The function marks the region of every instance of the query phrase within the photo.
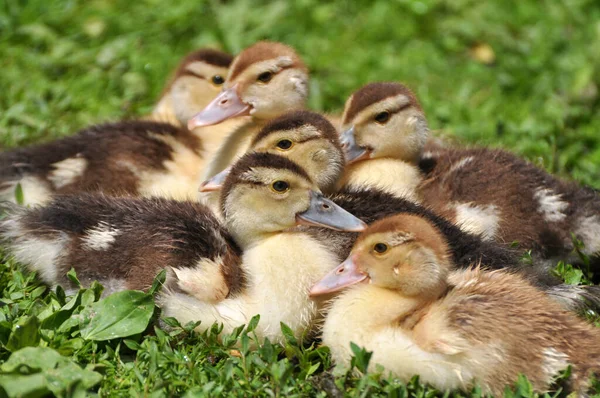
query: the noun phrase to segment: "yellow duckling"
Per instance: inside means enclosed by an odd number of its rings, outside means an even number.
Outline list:
[[[456,270],[448,254],[448,242],[426,220],[410,215],[399,215],[376,222],[365,231],[357,241],[348,259],[311,288],[311,295],[330,293],[352,285],[333,300],[323,327],[323,342],[330,347],[334,362],[348,366],[351,358],[350,341],[373,352],[369,367],[371,372],[378,363],[389,372],[406,382],[417,373],[421,380],[441,390],[469,389],[477,383],[487,392],[500,397],[505,385],[514,383],[520,373],[526,375],[537,391],[546,391],[559,371],[572,364],[572,387],[582,393],[587,387],[590,374],[600,372],[600,330],[564,310],[555,302],[532,286],[520,276],[503,270],[489,271],[480,268]]]

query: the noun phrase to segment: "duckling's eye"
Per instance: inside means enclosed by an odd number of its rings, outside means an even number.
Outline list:
[[[290,187],[289,188],[289,183],[285,182],[287,181],[278,180],[273,183],[271,187],[272,187],[273,190],[279,193],[284,193],[288,191]]]
[[[277,148],[284,150],[287,150],[292,147],[293,144],[291,140],[285,139],[278,141],[277,145]]]
[[[380,124],[384,124],[388,122],[390,118],[390,113],[387,111],[383,111],[385,112],[381,112],[375,115],[375,121]]]
[[[212,78],[212,80],[213,84],[218,85],[222,85],[224,83],[225,79],[220,75],[214,75]]]
[[[388,251],[389,248],[388,245],[387,245],[383,243],[377,243],[373,246],[373,250],[377,253],[380,254],[382,254]]]
[[[257,80],[263,83],[267,83],[272,79],[273,75],[273,73],[269,71],[265,72],[264,72],[258,75]]]

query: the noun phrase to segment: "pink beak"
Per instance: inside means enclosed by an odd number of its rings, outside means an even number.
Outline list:
[[[223,91],[200,112],[193,117],[188,122],[188,129],[192,130],[197,127],[213,125],[218,124],[228,119],[239,116],[248,116],[252,108],[250,105],[243,103],[237,92],[237,87],[234,86]]]
[[[210,192],[217,191],[221,189],[232,167],[228,167],[219,173],[215,175],[209,179],[205,181],[200,185],[199,192]]]
[[[368,275],[359,270],[356,264],[354,256],[351,254],[347,259],[336,268],[330,272],[312,287],[309,292],[311,296],[321,295],[336,292],[346,287],[360,282],[368,278]]]

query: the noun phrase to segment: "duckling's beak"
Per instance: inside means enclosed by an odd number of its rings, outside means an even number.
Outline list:
[[[230,118],[241,116],[249,115],[252,107],[250,105],[243,103],[237,92],[237,85],[223,91],[200,112],[193,117],[188,122],[188,129],[192,130],[197,127],[213,125],[220,123]]]
[[[345,153],[346,159],[346,163],[349,164],[368,158],[370,154],[368,150],[357,145],[355,138],[355,127],[353,126],[344,131],[341,135],[341,141],[342,147]]]
[[[313,296],[336,292],[346,287],[360,282],[368,278],[367,274],[359,270],[356,264],[354,256],[350,255],[343,263],[326,275],[310,289],[309,294]]]
[[[227,167],[227,168],[210,178],[211,179],[206,180],[200,185],[199,192],[208,192],[217,191],[221,189],[223,185],[225,180],[230,173],[231,167]]]
[[[319,193],[311,191],[310,195],[310,205],[309,209],[296,215],[296,220],[298,225],[308,225],[324,227],[336,230],[344,231],[359,232],[365,230],[367,226],[364,222],[359,219]]]

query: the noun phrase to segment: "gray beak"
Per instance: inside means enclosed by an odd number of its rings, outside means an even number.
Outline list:
[[[296,215],[297,225],[306,225],[319,226],[342,231],[359,232],[365,230],[367,226],[363,221],[359,219],[319,193],[311,191],[310,204],[309,209]]]
[[[346,159],[346,163],[349,164],[366,158],[370,155],[368,150],[357,145],[354,134],[355,130],[354,125],[341,134],[341,141],[342,147],[345,153]]]

